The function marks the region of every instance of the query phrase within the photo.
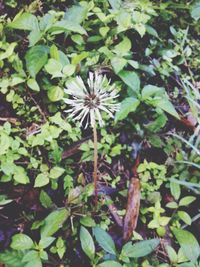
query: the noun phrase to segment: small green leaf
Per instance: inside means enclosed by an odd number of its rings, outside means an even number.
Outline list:
[[[200,2],[196,2],[192,7],[190,13],[191,11],[191,17],[196,20],[196,21],[200,19]]]
[[[196,200],[196,197],[192,196],[187,196],[183,198],[182,198],[179,203],[179,206],[187,206]]]
[[[118,73],[118,76],[123,80],[125,84],[129,86],[133,91],[133,93],[136,93],[136,96],[139,92],[140,88],[140,80],[138,76],[135,72],[131,71],[122,71]]]
[[[95,221],[93,221],[95,220],[88,216],[84,217],[83,216],[80,220],[80,223],[85,226],[88,227],[95,227],[96,225]]]
[[[47,216],[44,220],[44,224],[41,229],[41,236],[42,238],[46,237],[51,236],[55,233],[61,228],[63,223],[66,221],[69,216],[69,211],[64,208],[54,211]]]
[[[61,63],[59,61],[52,58],[51,59],[50,58],[45,66],[45,69],[48,73],[52,75],[52,78],[61,77],[63,76],[62,72],[61,72],[63,67]]]
[[[24,256],[24,252],[19,250],[5,250],[7,251],[2,251],[0,254],[0,260],[1,264],[5,264],[6,266],[13,267],[25,267],[25,264],[23,264],[22,259]]]
[[[24,30],[28,30],[30,31],[34,29],[39,27],[38,24],[37,17],[30,13],[26,13],[20,14],[20,13],[16,15],[16,16],[12,22],[8,24],[8,27],[16,29]]]
[[[137,108],[140,103],[141,102],[137,99],[133,97],[129,97],[125,99],[121,102],[120,109],[120,110],[116,112],[115,118],[115,122],[116,121],[122,120],[127,117],[130,112],[134,112]]]
[[[50,30],[52,31],[52,30],[56,31],[54,30],[60,30],[73,32],[81,34],[87,35],[87,33],[83,27],[77,23],[76,23],[72,21],[66,20],[61,20],[63,21],[56,22]]]
[[[47,62],[48,58],[48,48],[45,46],[41,45],[37,45],[29,49],[25,56],[26,62],[26,66],[31,76],[34,78],[41,69]]]
[[[28,87],[32,89],[34,91],[38,91],[36,92],[40,91],[40,89],[38,84],[36,80],[32,78],[30,78],[27,82]]]
[[[39,246],[44,249],[48,247],[54,242],[55,238],[53,237],[43,237],[45,238],[41,238],[41,240],[39,242]]]
[[[54,102],[58,101],[62,99],[64,95],[64,91],[58,86],[51,86],[47,93],[48,97],[50,101]]]
[[[35,180],[34,187],[41,187],[46,185],[50,182],[49,181],[48,173],[41,173],[38,175],[37,176]]]
[[[126,244],[123,246],[121,254],[122,254],[124,258],[124,256],[132,258],[136,258],[143,257],[153,252],[159,244],[159,239],[153,239],[149,240],[144,240],[136,243],[132,245],[132,242],[130,242]]]
[[[51,199],[47,193],[43,190],[41,190],[39,200],[40,198],[40,201],[43,207],[48,208],[50,208],[51,207],[53,203]]]
[[[65,171],[65,169],[58,167],[53,167],[50,171],[50,178],[52,179],[56,179],[60,177]]]
[[[172,230],[182,249],[184,254],[187,258],[189,260],[190,260],[195,263],[198,258],[200,254],[200,248],[198,242],[194,236],[193,235],[193,234],[188,231],[180,229],[173,228],[175,229]]]
[[[116,56],[111,59],[111,64],[116,74],[118,74],[124,67],[127,63],[127,60],[121,57]]]
[[[96,266],[99,267],[122,267],[122,265],[121,264],[117,262],[112,260],[107,260],[109,261],[106,261]]]
[[[107,252],[111,254],[116,255],[116,250],[114,242],[111,237],[106,231],[101,228],[97,227],[95,227],[94,229],[93,227],[93,232],[97,241],[102,248]]]
[[[92,238],[92,237],[89,232],[85,227],[81,226],[80,232],[80,236],[81,246],[83,250],[86,254],[91,260],[94,258],[95,253],[95,249],[94,242]]]
[[[13,176],[14,180],[18,182],[18,183],[25,184],[29,183],[29,179],[24,168],[20,166],[15,166],[14,174]]]
[[[192,220],[191,222],[191,216],[190,218],[189,214],[184,211],[178,211],[178,215],[180,219],[188,225],[191,225]]]
[[[31,238],[28,236],[24,234],[20,233],[21,234],[17,234],[12,237],[12,239],[11,248],[17,250],[25,250],[30,249],[32,248],[34,244]]]

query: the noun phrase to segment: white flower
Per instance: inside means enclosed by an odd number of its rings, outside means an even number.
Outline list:
[[[65,112],[71,112],[70,117],[76,120],[80,121],[81,127],[83,123],[86,120],[85,129],[90,123],[93,128],[97,119],[100,126],[103,126],[104,124],[101,114],[102,111],[105,111],[112,118],[114,117],[113,114],[115,111],[119,110],[119,104],[117,104],[115,99],[119,96],[114,88],[114,85],[110,86],[110,81],[106,81],[106,76],[99,75],[98,72],[94,74],[90,72],[89,77],[87,81],[87,87],[84,83],[81,77],[78,76],[72,81],[67,85],[67,89],[65,89],[65,93],[72,97],[68,99],[64,99],[65,103],[69,104],[71,107],[71,109]]]

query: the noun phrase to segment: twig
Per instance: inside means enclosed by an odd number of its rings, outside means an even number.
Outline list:
[[[16,124],[17,123],[17,119],[15,118],[10,117],[6,118],[4,117],[0,117],[0,121],[6,121],[7,123],[7,121],[11,123]]]
[[[94,146],[94,168],[93,175],[94,183],[95,199],[95,206],[97,206],[98,199],[97,184],[98,180],[97,171],[98,155],[97,144],[97,134],[96,123],[94,123],[93,130]]]
[[[109,210],[114,219],[118,225],[118,226],[123,227],[123,219],[117,214],[117,210],[116,206],[112,203],[113,204],[109,204],[108,207]],[[109,196],[105,196],[106,201],[107,200],[110,200],[110,197]]]
[[[45,113],[43,112],[41,108],[36,101],[30,92],[27,90],[29,96],[34,103],[38,109],[39,112],[43,118],[43,119],[46,123],[47,119]]]

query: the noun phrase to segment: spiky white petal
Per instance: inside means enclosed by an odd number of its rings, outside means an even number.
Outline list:
[[[85,129],[90,123],[93,128],[97,120],[101,128],[104,124],[101,113],[103,111],[107,113],[113,119],[113,113],[119,110],[119,104],[116,103],[115,100],[118,96],[117,91],[114,89],[115,85],[110,86],[110,81],[106,82],[106,76],[99,75],[96,71],[95,73],[90,72],[87,81],[87,87],[84,83],[81,77],[78,76],[72,81],[67,85],[67,89],[65,89],[65,93],[69,95],[72,98],[64,98],[65,103],[71,106],[70,110],[66,111],[68,113],[72,113],[68,116],[77,121],[79,119],[81,127],[85,119],[86,120]]]

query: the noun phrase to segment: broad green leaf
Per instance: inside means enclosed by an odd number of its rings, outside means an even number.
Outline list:
[[[72,22],[74,21],[65,20],[61,20],[63,21],[56,22],[52,27],[50,30],[52,31],[53,29],[53,31],[60,30],[73,32],[81,34],[87,35],[87,33],[83,27],[77,23]]]
[[[87,15],[88,11],[88,10],[85,6],[77,5],[73,5],[72,7],[68,8],[66,12],[65,11],[64,20],[70,21],[74,21],[72,22],[78,24],[82,23],[85,19]]]
[[[54,211],[47,216],[44,220],[44,224],[41,229],[41,236],[42,238],[51,236],[55,233],[61,228],[63,223],[66,221],[69,216],[69,211],[64,208]]]
[[[74,74],[75,70],[76,70],[76,66],[71,64],[66,65],[63,69],[63,74],[68,77]]]
[[[171,246],[167,245],[166,244],[165,248],[171,262],[173,263],[177,263],[178,261],[178,257],[176,252]]]
[[[24,234],[20,233],[21,234],[17,234],[12,237],[11,248],[17,250],[24,250],[32,248],[34,244],[31,238],[28,236]]]
[[[13,177],[15,181],[22,184],[26,184],[29,183],[29,179],[24,168],[20,166],[15,166],[14,173]]]
[[[196,20],[196,21],[200,19],[200,1],[199,1],[195,3],[194,4],[192,7],[190,13],[191,11],[191,14],[192,18]]]
[[[122,0],[108,0],[112,8],[112,9],[116,9],[116,10],[120,9],[121,3],[122,5]]]
[[[42,238],[39,242],[39,246],[44,249],[48,247],[54,242],[55,238],[53,237],[46,237]]]
[[[127,63],[127,60],[121,57],[116,56],[111,59],[111,64],[116,74],[118,74],[124,67]]]
[[[50,171],[50,178],[52,179],[56,179],[60,177],[65,171],[65,169],[60,167],[53,167]]]
[[[27,82],[28,87],[32,89],[34,91],[38,91],[36,92],[40,91],[40,89],[38,84],[36,80],[32,78],[30,78]]]
[[[140,80],[137,74],[133,71],[122,71],[118,73],[118,76],[122,79],[124,83],[130,87],[136,95],[139,93],[140,87]]]
[[[194,236],[193,235],[193,234],[186,230],[178,229],[175,228],[172,230],[182,249],[184,254],[187,258],[193,262],[196,262],[200,254],[200,247],[198,242]]]
[[[25,265],[22,261],[22,259],[24,256],[24,252],[19,250],[5,250],[7,251],[2,251],[0,254],[0,260],[1,264],[3,264],[10,267],[25,267]]]
[[[189,214],[184,211],[178,211],[178,215],[181,220],[188,225],[191,225],[192,220],[191,222],[191,216],[190,218]]]
[[[196,200],[196,197],[192,196],[187,196],[183,198],[182,198],[179,203],[179,206],[187,206]]]
[[[173,197],[177,200],[179,199],[181,192],[180,185],[176,183],[172,182],[170,182],[170,190]]]
[[[45,46],[41,45],[37,45],[29,49],[25,56],[26,62],[26,66],[31,76],[34,78],[41,69],[47,62],[48,58],[48,48]]]
[[[172,103],[167,99],[162,99],[158,101],[156,101],[156,106],[160,108],[171,115],[178,119],[180,119],[180,118]]]
[[[47,208],[47,209],[51,207],[53,203],[51,199],[47,193],[43,190],[41,190],[39,200],[40,198],[40,201],[43,207]]]
[[[8,48],[5,52],[0,52],[0,61],[10,57],[12,55],[17,44],[18,43],[13,42],[12,44],[11,42]]]
[[[63,89],[60,88],[62,87],[56,86],[51,86],[47,93],[48,97],[50,101],[54,102],[58,101],[62,99],[64,95],[64,93]]]
[[[35,180],[34,187],[42,187],[48,184],[49,182],[49,180],[48,173],[41,173],[39,174],[38,174]]]
[[[10,138],[7,134],[2,131],[1,133],[0,131],[0,147],[1,147],[0,151],[0,155],[2,155],[6,153],[9,148],[11,144],[11,142]]]
[[[33,250],[31,250],[27,252],[24,256],[22,260],[22,262],[27,262],[34,261],[34,262],[40,258],[39,253],[40,252]]]
[[[103,262],[100,264],[96,266],[98,267],[122,267],[122,265],[121,264],[117,262],[112,260],[108,260],[108,261]]]
[[[120,110],[116,112],[115,118],[115,122],[116,121],[122,120],[126,118],[130,112],[134,112],[137,108],[139,106],[140,102],[139,100],[133,97],[129,97],[125,99],[121,102],[120,106]]]
[[[92,237],[89,232],[85,227],[81,226],[80,232],[80,236],[81,246],[83,250],[86,254],[91,260],[94,258],[95,253],[95,249],[94,242],[92,238]]]
[[[48,73],[52,75],[52,78],[61,77],[63,76],[62,72],[61,72],[63,67],[61,63],[59,61],[52,58],[51,59],[50,58],[45,66],[45,69]]]
[[[144,86],[143,90],[142,88],[142,100],[149,100],[151,97],[152,99],[156,96],[157,98],[158,96],[163,97],[163,96],[165,93],[165,89],[162,87],[160,87],[152,85],[149,84],[149,85]]]
[[[24,13],[22,14],[17,14],[13,21],[7,25],[9,26],[8,27],[16,29],[24,30],[28,30],[30,31],[39,27],[38,24],[37,17],[30,13]]]
[[[117,55],[122,57],[128,55],[129,50],[130,52],[131,46],[131,41],[126,37],[124,37],[123,41],[119,43],[119,44],[114,47],[113,52],[115,52]]]
[[[159,244],[159,239],[153,239],[149,240],[144,240],[136,243],[132,245],[132,242],[130,242],[124,245],[121,252],[122,255],[128,257],[132,258],[136,258],[143,257],[153,252]]]
[[[88,227],[95,227],[96,225],[95,221],[93,221],[95,220],[88,216],[84,217],[83,216],[80,220],[80,223],[85,226]]]
[[[141,37],[143,37],[146,31],[146,29],[145,24],[141,23],[136,23],[134,26],[135,30],[139,33]]]
[[[93,227],[93,232],[98,243],[105,251],[111,254],[116,255],[116,250],[114,242],[111,237],[106,231],[101,228],[97,227],[95,227],[94,229]]]

